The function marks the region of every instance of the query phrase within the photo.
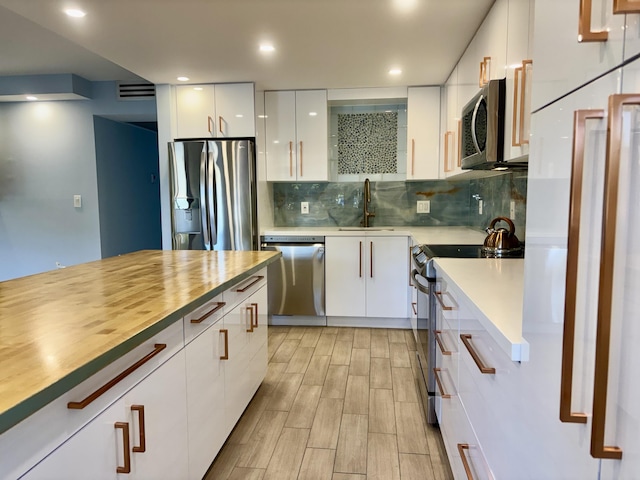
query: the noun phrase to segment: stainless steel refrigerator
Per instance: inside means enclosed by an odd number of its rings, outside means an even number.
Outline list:
[[[258,250],[258,243],[255,144],[254,139],[189,140],[169,142],[169,151],[172,207],[172,248],[182,250]]]

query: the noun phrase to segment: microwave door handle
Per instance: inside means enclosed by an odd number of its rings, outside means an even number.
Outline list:
[[[474,144],[477,153],[481,153],[481,151],[477,140],[476,127],[476,122],[477,114],[480,104],[485,97],[481,95],[475,105],[472,116],[471,126],[471,130],[472,140]]]

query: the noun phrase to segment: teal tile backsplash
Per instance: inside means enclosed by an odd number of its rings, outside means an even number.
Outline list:
[[[371,182],[372,201],[368,209],[376,214],[371,220],[372,226],[467,226],[484,229],[495,216],[510,216],[511,201],[515,206],[515,223],[518,237],[524,239],[525,228],[527,172],[510,172],[485,178],[439,180],[416,182]],[[274,227],[344,226],[358,226],[362,218],[363,183],[336,182],[332,183],[273,183],[274,215]],[[430,214],[416,213],[417,200],[430,200]],[[299,203],[304,201],[309,202],[309,214],[301,215]],[[478,213],[479,200],[483,200],[483,214]]]

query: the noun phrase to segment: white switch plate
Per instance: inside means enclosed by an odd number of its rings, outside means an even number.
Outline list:
[[[430,202],[431,201],[428,200],[424,201],[417,201],[417,213],[430,213]]]
[[[510,203],[510,219],[514,220],[515,218],[515,202],[513,199]]]
[[[309,202],[301,202],[301,214],[309,214]]]
[[[74,208],[81,208],[82,206],[82,202],[81,195],[74,195],[73,199],[74,203]]]
[[[479,200],[478,203],[478,214],[482,214],[483,212],[483,200]]]

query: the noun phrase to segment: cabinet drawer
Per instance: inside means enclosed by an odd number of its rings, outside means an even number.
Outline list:
[[[196,337],[205,331],[209,327],[219,321],[224,315],[226,311],[222,293],[213,299],[205,303],[201,306],[195,309],[184,317],[184,328],[185,344],[189,343]]]
[[[226,304],[225,307],[226,311],[229,311],[242,302],[264,285],[267,283],[267,269],[265,268],[238,283],[223,293],[223,300]]]
[[[12,456],[3,459],[0,465],[0,478],[13,478],[19,476],[85,425],[170,358],[184,346],[183,322],[179,320],[129,352],[124,354],[98,372],[0,436],[0,451],[12,451]],[[97,395],[100,389],[127,371],[131,372],[101,394]],[[66,405],[70,402],[82,402],[86,404],[83,408],[71,409]],[[167,345],[163,348],[155,348],[155,344]],[[89,401],[93,395],[94,400]]]

